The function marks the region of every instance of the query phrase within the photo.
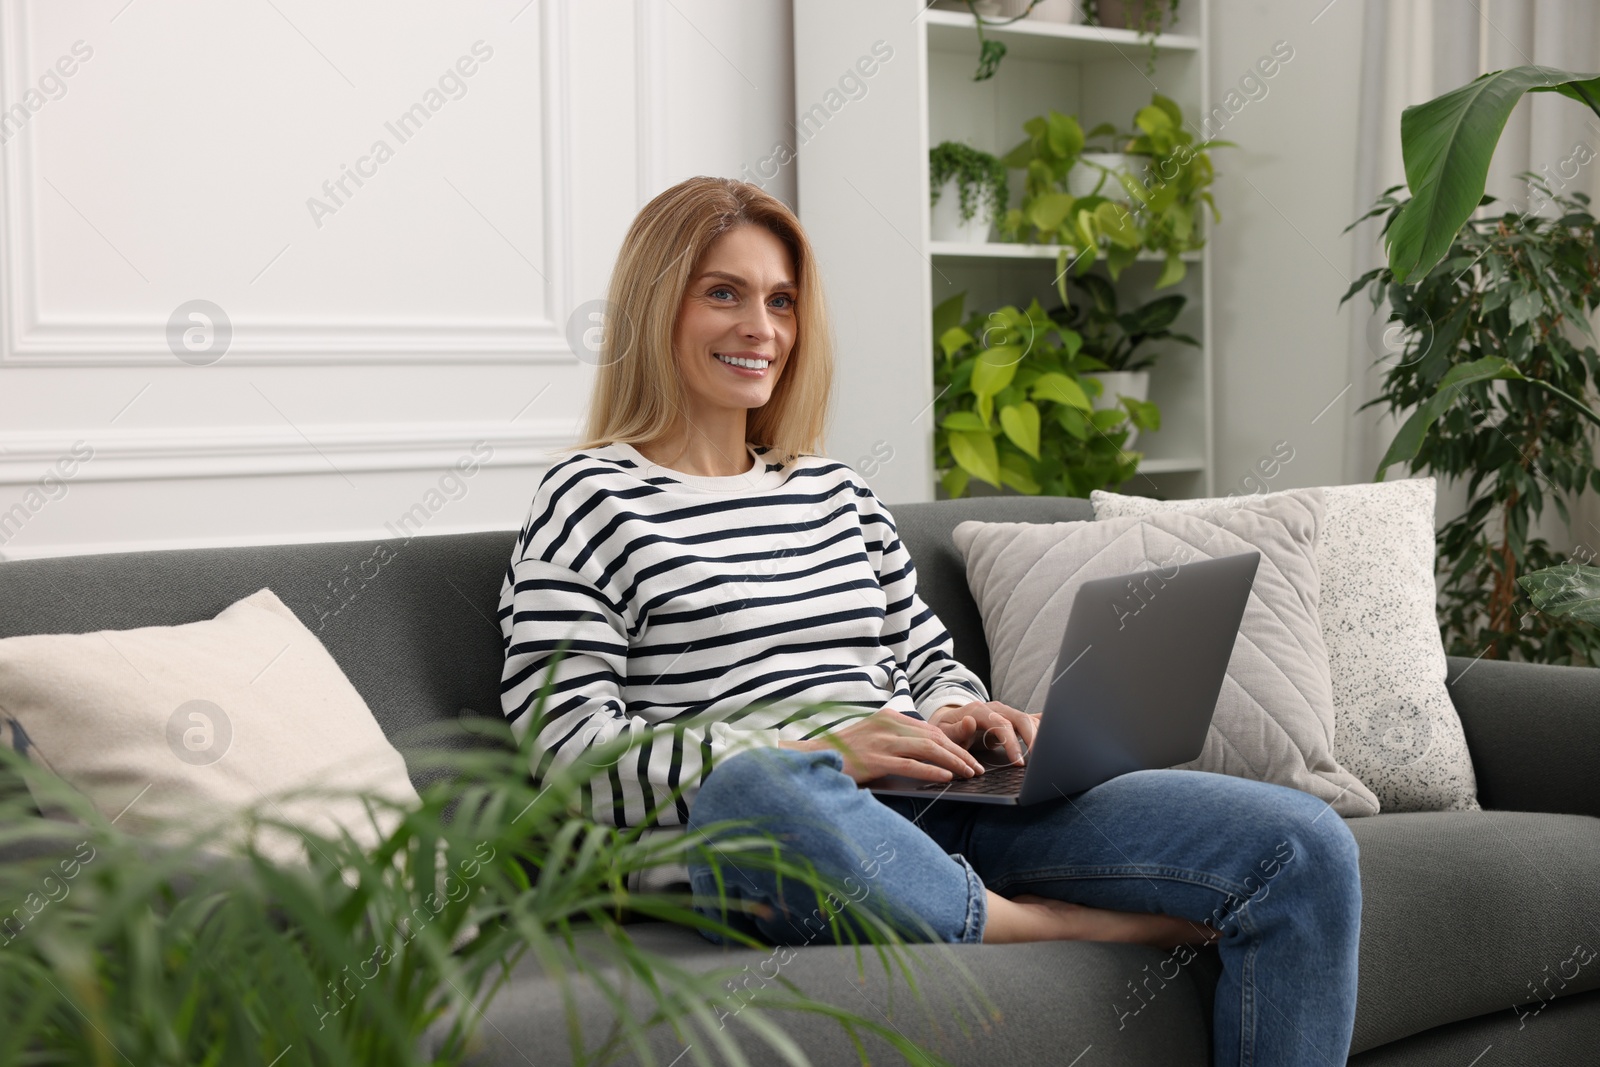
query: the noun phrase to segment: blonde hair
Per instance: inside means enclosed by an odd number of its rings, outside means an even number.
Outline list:
[[[572,450],[599,447],[614,442],[649,443],[672,432],[689,401],[674,355],[673,336],[679,308],[696,265],[712,242],[739,225],[764,226],[783,242],[794,262],[798,291],[795,302],[796,338],[767,404],[748,412],[746,441],[775,450],[786,462],[801,454],[821,454],[830,401],[833,373],[832,343],[819,271],[808,239],[789,207],[757,186],[734,179],[697,176],[661,192],[640,210],[626,235],[612,273],[600,359],[583,436]]]

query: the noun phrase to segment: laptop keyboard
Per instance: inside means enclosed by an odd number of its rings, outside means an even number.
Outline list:
[[[1008,794],[1020,792],[1027,766],[1004,765],[987,769],[982,775],[940,783],[928,783],[918,787],[922,791],[991,794]]]

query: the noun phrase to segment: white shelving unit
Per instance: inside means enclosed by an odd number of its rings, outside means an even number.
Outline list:
[[[847,462],[892,451],[892,460],[874,465],[873,488],[888,502],[933,499],[931,308],[955,293],[966,291],[966,313],[1037,300],[1047,309],[1058,303],[1052,266],[1059,248],[994,242],[971,245],[929,240],[928,150],[936,143],[956,139],[1001,156],[1026,136],[1021,123],[1051,109],[1078,117],[1086,129],[1107,120],[1125,130],[1156,90],[1176,101],[1193,124],[1207,113],[1206,0],[1184,0],[1175,32],[1157,38],[1154,74],[1148,74],[1149,44],[1132,31],[1026,19],[1007,26],[984,25],[985,35],[1005,42],[1008,52],[993,79],[974,83],[979,45],[971,15],[923,7],[923,0],[808,0],[794,5],[797,128],[809,135],[798,148],[798,208],[823,268],[838,347],[839,388],[829,453]],[[1146,457],[1123,491],[1177,498],[1214,494],[1209,245],[1185,256],[1187,277],[1166,292],[1182,292],[1190,299],[1176,327],[1202,341],[1202,349],[1163,345],[1152,373],[1150,397],[1162,411],[1162,430],[1142,433],[1133,447]],[[816,129],[816,106],[874,43],[894,49],[871,76],[858,78],[867,87]],[[1117,288],[1125,308],[1152,296],[1161,257],[1143,255],[1122,274]],[[1020,202],[1020,172],[1012,172],[1012,206]]]

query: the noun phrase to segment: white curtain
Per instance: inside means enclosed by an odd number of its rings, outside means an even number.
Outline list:
[[[1471,81],[1481,73],[1533,63],[1584,73],[1600,73],[1600,5],[1594,0],[1365,0],[1362,93],[1355,158],[1357,199],[1351,218],[1364,214],[1384,188],[1405,181],[1398,134],[1401,110]],[[1579,103],[1554,93],[1526,95],[1513,111],[1491,164],[1487,191],[1499,199],[1486,210],[1495,214],[1528,200],[1526,186],[1513,176],[1524,171],[1542,172],[1557,180],[1579,144],[1594,158],[1561,191],[1581,190],[1594,198],[1600,212],[1600,119]],[[1349,357],[1353,409],[1379,392],[1385,364],[1375,362],[1397,339],[1384,337],[1381,321],[1388,309],[1371,316],[1366,296],[1357,296]],[[1399,423],[1376,406],[1356,414],[1346,435],[1345,481],[1369,481]],[[1600,495],[1590,491],[1567,501],[1573,518],[1569,528],[1548,502],[1543,520],[1529,531],[1563,550],[1583,545],[1600,554]],[[1380,218],[1354,229],[1353,279],[1385,261],[1379,237]],[[1440,524],[1466,510],[1465,485],[1440,482]],[[1403,466],[1389,470],[1387,478],[1408,477]],[[1600,457],[1600,435],[1592,437]]]

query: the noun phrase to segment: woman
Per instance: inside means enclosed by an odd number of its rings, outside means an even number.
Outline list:
[[[951,656],[952,640],[915,590],[915,571],[890,514],[854,470],[819,454],[832,378],[829,330],[817,263],[799,223],[783,204],[748,183],[699,176],[662,192],[637,215],[619,254],[585,440],[542,478],[505,579],[499,612],[507,646],[502,705],[519,738],[534,729],[535,776],[621,736],[643,741],[593,779],[586,799],[595,818],[663,833],[745,818],[776,828],[792,848],[834,879],[870,873],[861,899],[948,942],[1102,939],[1180,948],[1215,940],[1223,967],[1214,1007],[1216,1063],[1344,1063],[1353,1023],[1360,900],[1356,845],[1343,820],[1312,796],[1286,787],[1189,770],[1135,771],[1061,801],[1016,808],[877,797],[857,786],[889,771],[936,782],[983,773],[974,746],[1017,759],[1036,729],[1035,717],[990,700],[981,681]],[[761,872],[724,869],[727,892],[750,907],[720,917],[774,944],[816,938],[795,922],[815,905]],[[708,866],[681,870],[702,900],[716,901],[716,880]],[[549,686],[539,723],[531,709]]]

